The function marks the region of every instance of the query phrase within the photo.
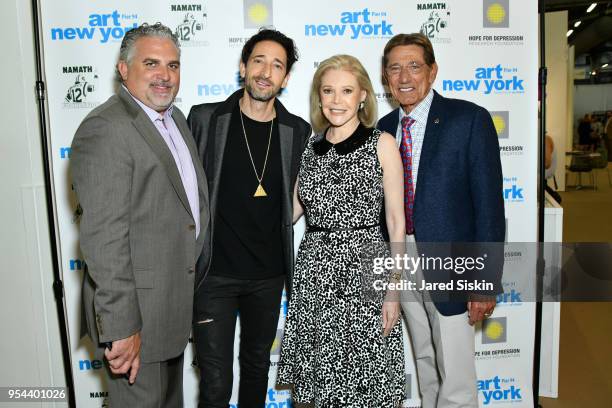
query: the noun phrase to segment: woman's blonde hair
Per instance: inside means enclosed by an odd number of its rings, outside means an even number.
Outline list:
[[[354,74],[361,89],[366,91],[366,97],[363,106],[358,112],[358,117],[361,123],[367,127],[373,127],[377,120],[377,102],[369,76],[365,69],[358,59],[349,55],[334,55],[320,63],[314,75],[312,82],[310,96],[310,111],[311,123],[314,131],[318,133],[323,131],[329,126],[329,122],[324,116],[320,106],[321,101],[319,93],[323,75],[331,69],[344,70]]]

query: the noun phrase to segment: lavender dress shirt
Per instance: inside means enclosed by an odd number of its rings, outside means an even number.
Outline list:
[[[196,238],[198,237],[200,229],[200,210],[197,178],[194,165],[188,148],[181,134],[172,117],[173,106],[169,107],[165,112],[159,113],[141,102],[130,93],[130,95],[144,111],[156,127],[169,149],[174,159],[180,175],[190,206],[196,227]]]

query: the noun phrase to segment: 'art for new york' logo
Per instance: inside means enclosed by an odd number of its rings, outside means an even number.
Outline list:
[[[114,41],[120,41],[127,31],[138,26],[138,15],[134,13],[123,13],[116,10],[109,13],[89,14],[86,26],[64,27],[54,27],[50,29],[51,41],[98,41],[101,43],[106,43]]]
[[[443,91],[454,92],[465,92],[480,93],[485,95],[496,94],[513,94],[524,93],[525,89],[524,80],[518,74],[518,69],[515,67],[502,67],[500,63],[493,66],[488,66],[478,67],[474,69],[474,77],[467,79],[446,79],[442,81]]]
[[[516,203],[525,201],[525,195],[523,189],[520,185],[517,177],[503,177],[503,186],[504,184],[503,193],[503,197],[506,202],[514,202]]]
[[[346,37],[353,40],[377,38],[388,38],[393,36],[393,24],[389,24],[387,20],[389,14],[385,11],[372,11],[365,7],[363,10],[355,11],[345,11],[340,13],[339,23],[331,24],[305,24],[305,37],[323,37],[327,36],[334,37]]]
[[[478,380],[477,383],[478,390],[483,398],[482,403],[486,406],[492,404],[514,403],[522,401],[522,390],[521,388],[514,378],[501,378],[498,376],[486,379]]]

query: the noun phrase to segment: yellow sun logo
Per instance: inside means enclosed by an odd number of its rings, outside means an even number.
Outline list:
[[[487,326],[485,330],[486,336],[491,339],[493,340],[497,340],[498,339],[502,336],[504,332],[504,328],[502,324],[500,322],[496,321],[491,321]]]
[[[494,115],[492,118],[494,126],[498,135],[502,134],[506,128],[506,123],[503,117],[499,115]]]
[[[506,11],[502,5],[498,3],[494,3],[487,8],[487,18],[490,22],[494,24],[498,24],[502,23],[505,19],[506,15]]]
[[[267,20],[269,15],[269,11],[267,7],[261,3],[256,3],[249,7],[248,12],[249,19],[253,22],[257,24],[262,24]]]
[[[277,351],[280,345],[280,341],[278,337],[277,336],[274,340],[273,344],[271,348],[271,351]]]

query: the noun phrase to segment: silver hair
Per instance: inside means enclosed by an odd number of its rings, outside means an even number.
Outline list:
[[[173,33],[171,29],[159,22],[158,22],[152,25],[144,23],[140,26],[132,29],[126,32],[121,43],[118,60],[126,62],[129,66],[133,57],[136,43],[138,39],[145,37],[151,37],[166,38],[172,41],[176,47],[180,58],[181,51],[178,37]],[[117,68],[116,70],[116,74],[118,82],[122,82],[122,78]]]

